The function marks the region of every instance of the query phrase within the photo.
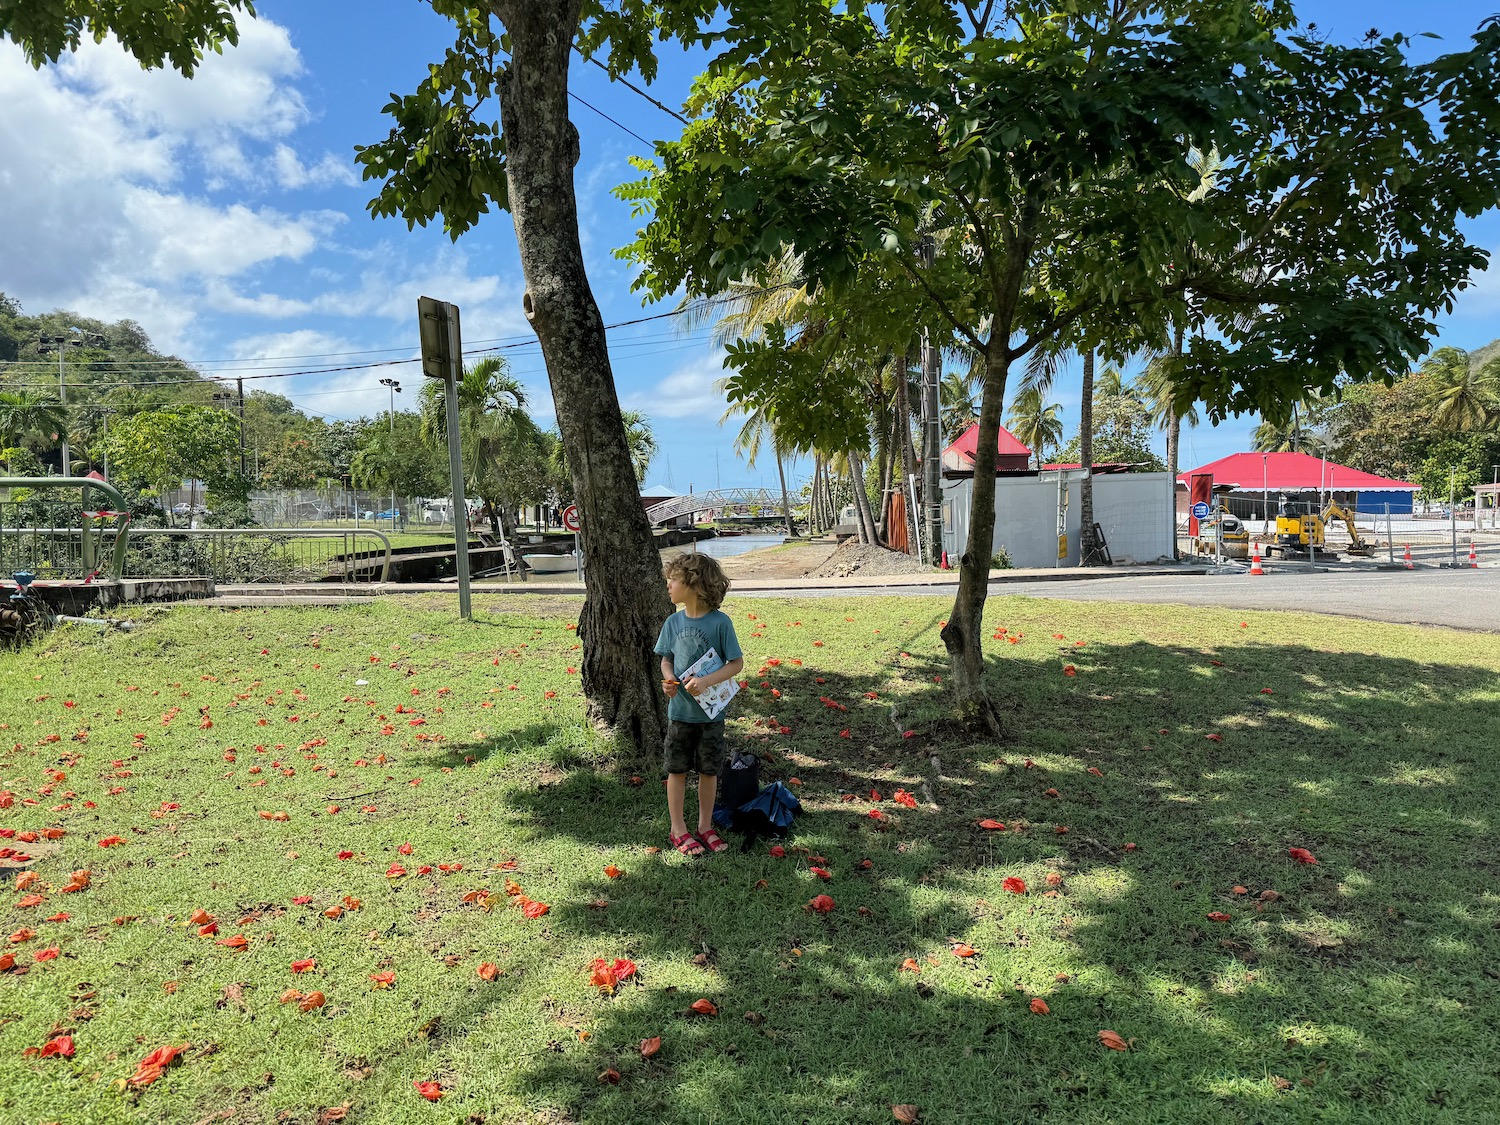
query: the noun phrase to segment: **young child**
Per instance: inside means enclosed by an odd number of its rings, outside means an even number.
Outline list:
[[[731,619],[719,609],[730,583],[714,557],[694,552],[675,555],[663,566],[670,599],[683,608],[666,619],[653,651],[661,657],[662,688],[669,699],[669,724],[664,746],[670,825],[669,843],[684,855],[695,856],[728,848],[713,827],[712,817],[719,769],[727,756],[723,718],[711,720],[694,698],[708,688],[736,677],[743,667],[743,657]],[[684,813],[687,773],[692,769],[698,773],[697,833],[688,832]],[[710,649],[714,648],[724,665],[702,677],[680,678]]]

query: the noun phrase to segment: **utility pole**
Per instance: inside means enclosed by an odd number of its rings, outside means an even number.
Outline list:
[[[395,394],[402,390],[399,381],[392,378],[381,378],[379,383],[390,388],[391,407],[389,416],[390,420],[391,454],[394,461],[395,449],[394,440]],[[391,507],[392,531],[395,531],[397,523],[396,493],[394,475],[392,474],[391,489]]]
[[[940,490],[941,441],[939,384],[941,368],[940,352],[932,343],[928,333],[924,328],[922,336],[923,498],[926,532],[923,544],[929,565],[938,566],[942,552],[942,512]],[[931,268],[935,258],[935,245],[930,236],[923,236],[920,252],[924,268]]]
[[[246,471],[246,456],[244,396],[243,378],[237,378],[239,428],[240,470],[242,477]]]
[[[64,415],[63,424],[59,435],[61,444],[62,472],[63,477],[71,476],[71,459],[68,438],[67,398],[65,372],[65,350],[70,344],[76,347],[91,344],[97,346],[104,345],[104,337],[97,333],[86,333],[74,326],[70,331],[79,335],[60,334],[55,336],[39,335],[38,355],[47,354],[55,345],[59,358],[59,396]]]

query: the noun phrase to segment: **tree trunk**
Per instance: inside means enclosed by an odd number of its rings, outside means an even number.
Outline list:
[[[775,455],[779,478],[782,502],[782,510],[788,537],[795,538],[796,533],[792,518],[786,484],[786,480],[781,450],[775,443],[773,438],[773,451]]]
[[[1090,347],[1083,353],[1083,372],[1080,411],[1080,461],[1085,473],[1080,483],[1080,502],[1079,565],[1083,567],[1103,565],[1102,551],[1094,533],[1093,482],[1093,443],[1092,438],[1093,414],[1092,403],[1095,366],[1095,351]]]
[[[1180,559],[1176,528],[1176,493],[1180,442],[1181,420],[1174,403],[1168,405],[1166,435],[1166,457],[1168,474],[1171,487],[1171,555],[1174,560]],[[1180,360],[1183,354],[1184,330],[1179,324],[1174,335],[1173,358]]]
[[[907,525],[908,553],[914,556],[921,556],[918,547],[919,538],[916,532],[920,514],[917,508],[915,495],[906,493],[909,483],[915,479],[917,471],[916,455],[912,440],[911,423],[909,373],[919,360],[909,350],[904,354],[898,399],[898,435],[901,449],[900,486],[907,498]]]
[[[850,450],[847,456],[861,544],[876,545],[878,538],[876,532],[874,519],[864,481],[864,466],[857,452]]]
[[[581,521],[586,595],[577,630],[582,647],[582,681],[589,717],[643,751],[660,745],[666,710],[653,647],[661,623],[670,612],[657,549],[643,509],[611,369],[602,319],[589,286],[579,239],[574,170],[579,158],[578,133],[568,117],[568,69],[582,0],[490,0],[508,33],[511,59],[499,83],[501,119],[507,147],[506,175],[526,289],[523,308],[541,344]]]
[[[987,351],[974,468],[968,536],[959,564],[959,582],[954,604],[941,634],[950,659],[950,685],[955,694],[959,720],[972,730],[989,735],[1000,735],[1000,719],[983,685],[982,618],[987,596],[990,562],[994,548],[997,445],[1010,359],[1003,342]],[[942,549],[934,544],[934,554]]]

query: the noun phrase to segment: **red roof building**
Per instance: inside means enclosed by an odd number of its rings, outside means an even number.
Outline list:
[[[1190,476],[1211,473],[1215,492],[1237,496],[1258,506],[1240,511],[1241,505],[1230,505],[1237,515],[1258,517],[1267,501],[1273,510],[1279,494],[1319,493],[1354,505],[1361,512],[1381,511],[1388,504],[1393,512],[1411,510],[1411,495],[1420,489],[1418,485],[1372,474],[1304,453],[1292,452],[1246,452],[1227,456],[1180,474],[1177,481],[1178,509],[1185,512]]]
[[[942,452],[942,465],[945,470],[965,472],[973,472],[977,446],[978,425],[977,421]],[[1029,468],[1031,451],[1002,425],[998,432],[996,472],[1023,471]]]
[[[1368,473],[1303,453],[1289,452],[1263,453],[1248,452],[1230,455],[1183,473],[1178,478],[1179,484],[1186,488],[1190,475],[1207,473],[1213,475],[1215,486],[1232,483],[1237,491],[1304,492],[1419,491],[1418,485]]]

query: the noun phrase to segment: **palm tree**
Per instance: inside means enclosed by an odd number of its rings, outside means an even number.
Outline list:
[[[1442,431],[1470,431],[1488,428],[1500,415],[1500,360],[1492,360],[1476,372],[1465,352],[1457,348],[1447,347],[1439,349],[1421,365],[1420,374],[1428,384],[1434,425]]]
[[[464,369],[457,390],[465,490],[481,499],[490,508],[492,529],[505,536],[510,533],[509,512],[523,497],[516,494],[517,466],[540,458],[541,431],[526,411],[528,401],[524,386],[510,374],[505,358],[491,355]],[[447,417],[444,384],[427,380],[420,391],[421,434],[426,441],[445,442],[447,438]]]
[[[1044,460],[1044,452],[1047,447],[1059,444],[1063,433],[1063,424],[1060,417],[1061,406],[1057,403],[1045,404],[1042,387],[1023,385],[1012,404],[1007,426],[1019,440],[1031,447],[1036,457],[1036,467],[1040,470]]]
[[[943,376],[939,386],[940,412],[941,426],[945,442],[951,443],[978,419],[980,390],[978,369],[972,366],[966,373],[950,371]]]
[[[651,463],[659,450],[649,419],[643,412],[632,410],[622,411],[622,419],[625,427],[627,444],[638,484],[644,482]]]
[[[0,392],[0,447],[17,446],[32,438],[38,438],[49,444],[63,431],[68,419],[67,409],[55,398],[24,390]]]

